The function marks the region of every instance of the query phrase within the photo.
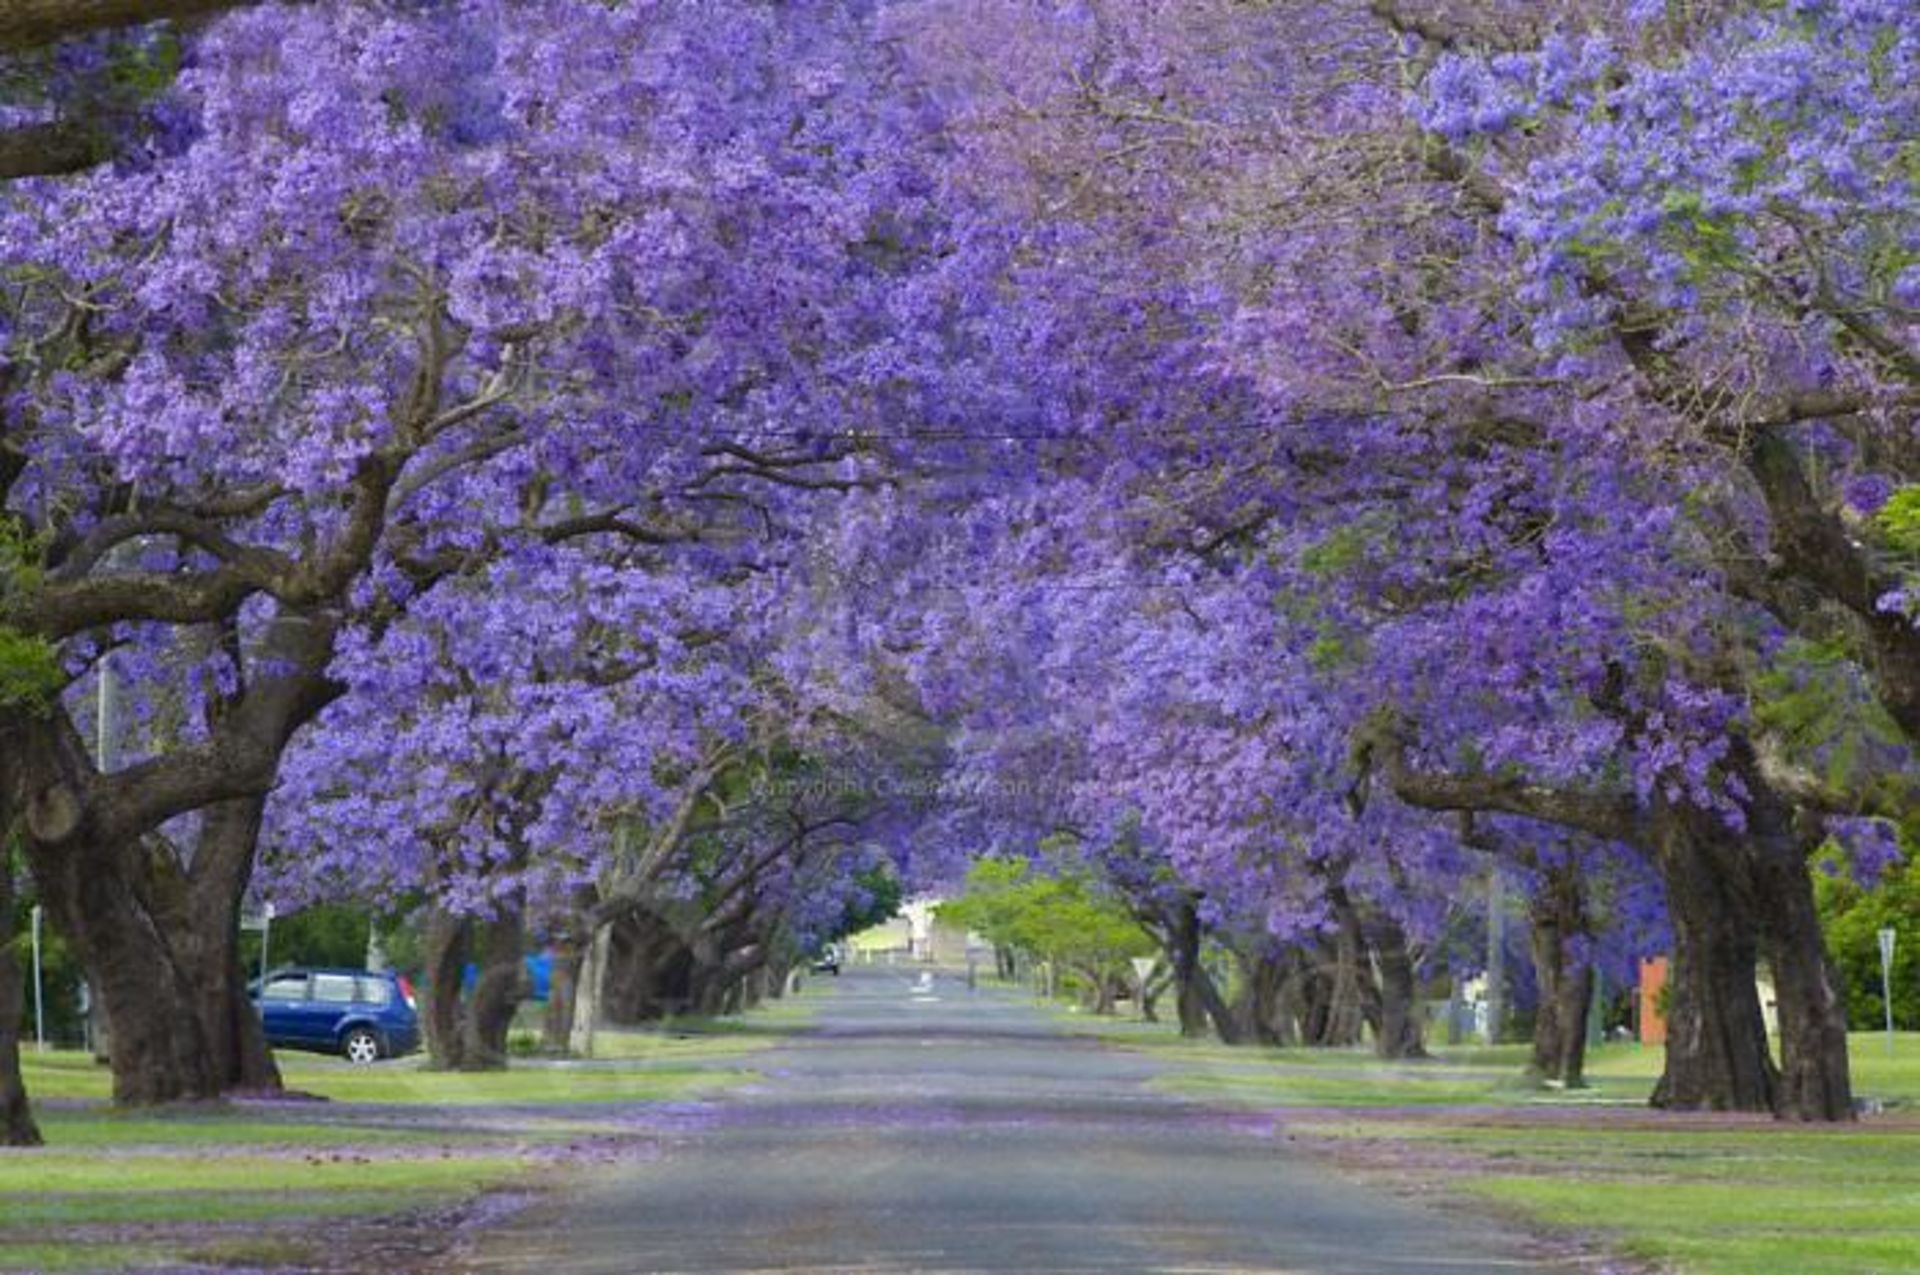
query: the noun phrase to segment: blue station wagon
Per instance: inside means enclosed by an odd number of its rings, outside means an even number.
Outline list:
[[[390,972],[337,969],[281,969],[252,986],[270,1046],[337,1054],[355,1063],[369,1063],[410,1053],[421,1044],[421,1028],[411,988],[405,978]]]

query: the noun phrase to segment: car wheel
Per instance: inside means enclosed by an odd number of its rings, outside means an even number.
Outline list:
[[[342,1042],[342,1053],[348,1061],[357,1064],[370,1064],[379,1060],[383,1053],[378,1036],[368,1028],[355,1028],[346,1034]]]

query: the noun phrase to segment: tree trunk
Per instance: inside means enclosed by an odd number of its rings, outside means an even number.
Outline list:
[[[1674,944],[1665,1069],[1650,1101],[1659,1108],[1774,1112],[1779,1091],[1779,1077],[1768,1050],[1764,1019],[1756,986],[1758,916],[1748,853],[1714,812],[1668,808],[1658,812],[1658,860],[1665,886]]]
[[[464,1015],[460,1071],[498,1071],[508,1067],[511,1026],[518,1007],[531,990],[525,963],[525,930],[523,914],[517,908],[492,919],[475,922],[479,973]]]
[[[246,688],[225,703],[212,727],[226,745],[221,761],[208,763],[190,790],[204,794],[199,839],[188,862],[150,839],[149,811],[168,808],[145,783],[165,784],[148,768],[102,769],[66,711],[30,717],[8,712],[0,722],[0,754],[12,754],[0,801],[24,804],[22,841],[49,917],[81,962],[108,1028],[116,1103],[134,1105],[214,1099],[230,1089],[278,1089],[281,1083],[248,995],[238,957],[238,912],[252,872],[265,793],[288,739],[342,689],[325,676],[337,627],[319,616],[282,612],[271,626]]]
[[[723,946],[712,934],[698,934],[688,946],[691,963],[688,985],[688,1002],[687,1011],[699,1017],[715,1017],[725,1012],[728,987],[724,970],[725,962]]]
[[[239,947],[239,914],[253,854],[258,804],[252,814],[209,811],[190,877],[156,851],[137,871],[128,871],[127,857],[93,849],[68,848],[68,862],[40,871],[50,916],[86,968],[106,1021],[116,1103],[127,1105],[209,1100],[228,1092],[277,1093],[284,1086],[251,997]],[[213,859],[227,837],[239,841],[248,867],[233,873]]]
[[[1291,973],[1292,952],[1278,951],[1264,944],[1254,956],[1241,956],[1244,983],[1237,1012],[1243,1038],[1265,1046],[1280,1047],[1294,1043],[1292,1025],[1283,1002],[1284,993]]]
[[[1280,981],[1275,993],[1275,1028],[1278,1038],[1276,1044],[1290,1047],[1313,1043],[1309,1031],[1313,1015],[1312,992],[1315,976],[1313,963],[1306,952],[1296,947],[1287,950],[1280,972]]]
[[[585,947],[575,935],[569,933],[556,938],[551,954],[552,960],[548,1002],[543,1019],[542,1048],[545,1054],[560,1056],[570,1052],[581,975],[585,959]]]
[[[1084,970],[1083,974],[1089,981],[1092,1000],[1092,1011],[1098,1016],[1111,1016],[1116,1012],[1117,1002],[1117,980],[1112,976],[1096,970]]]
[[[1141,1016],[1144,1021],[1154,1023],[1160,1022],[1157,1010],[1158,1003],[1172,985],[1171,973],[1161,964],[1149,977],[1141,994]]]
[[[1375,1053],[1382,1059],[1400,1060],[1425,1058],[1429,1056],[1424,1046],[1424,1023],[1422,1018],[1417,973],[1402,928],[1394,922],[1383,919],[1374,922],[1372,944],[1379,967],[1379,1020],[1376,1025]]]
[[[670,927],[642,914],[621,919],[609,926],[605,966],[600,995],[604,1021],[625,1025],[637,1025],[689,1010],[695,997],[695,965],[691,952]]]
[[[1775,1111],[1783,1118],[1811,1121],[1849,1121],[1855,1117],[1850,1075],[1845,1004],[1825,945],[1803,846],[1774,819],[1783,812],[1766,809],[1757,800],[1752,822],[1761,847],[1758,894],[1763,901],[1763,945],[1774,976],[1781,1056],[1780,1087]]]
[[[222,1090],[258,1095],[282,1092],[283,1080],[265,1036],[260,1014],[248,992],[248,977],[240,954],[240,911],[252,874],[264,812],[264,798],[216,805],[205,813],[180,908],[165,918],[174,949],[179,953],[194,990],[195,1010]]]
[[[1552,1083],[1569,1089],[1584,1088],[1584,1058],[1587,1038],[1586,1023],[1593,991],[1593,969],[1575,953],[1576,940],[1589,934],[1583,886],[1576,863],[1545,869],[1538,892],[1530,907],[1530,944],[1539,992],[1529,1073],[1537,1083]]]
[[[596,928],[586,945],[580,974],[575,986],[568,1044],[569,1053],[576,1057],[590,1058],[594,1055],[595,1039],[603,1012],[613,928],[609,923]]]
[[[1302,968],[1297,980],[1297,996],[1300,1007],[1299,1023],[1302,1044],[1312,1047],[1327,1047],[1333,1025],[1333,991],[1335,983],[1332,963],[1327,959],[1324,944],[1320,950],[1302,961]]]
[[[725,1013],[727,986],[713,968],[696,965],[689,983],[690,992],[681,1011],[698,1018],[709,1018],[721,1016]]]
[[[1810,1119],[1846,1119],[1852,1111],[1841,1014],[1821,947],[1805,864],[1821,834],[1763,774],[1751,742],[1736,734],[1722,766],[1745,790],[1743,827],[1731,828],[1725,814],[1655,797],[1650,808],[1626,793],[1594,793],[1521,786],[1484,777],[1423,774],[1406,767],[1406,741],[1390,729],[1365,742],[1365,766],[1384,760],[1397,796],[1432,810],[1496,810],[1554,822],[1634,845],[1650,855],[1663,879],[1674,940],[1666,1067],[1651,1099],[1659,1107],[1773,1112]],[[1784,1085],[1770,1055],[1754,976],[1762,937],[1780,968],[1782,1028],[1792,1081]],[[1596,702],[1632,723],[1610,689]]]
[[[42,1137],[33,1118],[21,1071],[19,1036],[24,1005],[22,972],[15,958],[13,945],[15,908],[14,875],[11,851],[0,843],[0,1146],[25,1147],[41,1145]]]
[[[725,955],[714,972],[715,981],[723,990],[721,997],[721,1013],[725,1016],[735,1016],[750,1008],[754,979],[766,962],[766,946],[749,935],[742,937],[739,946],[724,946]]]
[[[1200,956],[1201,935],[1196,911],[1191,902],[1184,900],[1167,911],[1164,948],[1174,984],[1176,1013],[1181,1037],[1200,1038],[1209,1034],[1205,1008],[1198,984],[1205,975]]]
[[[464,1062],[466,1039],[463,1031],[462,986],[472,940],[472,919],[450,913],[436,906],[430,908],[425,928],[425,1005],[424,1026],[431,1067],[437,1070],[459,1070]]]
[[[1369,957],[1357,911],[1341,886],[1328,891],[1337,923],[1322,1037],[1318,1043],[1330,1047],[1353,1047],[1362,1042],[1368,1018],[1368,998],[1373,989]]]
[[[1208,1035],[1209,1023],[1224,1045],[1241,1044],[1242,1036],[1233,1012],[1209,974],[1202,959],[1203,934],[1196,901],[1191,898],[1183,898],[1166,912],[1164,949],[1173,980],[1180,1031],[1183,1037],[1198,1038]]]
[[[140,849],[114,849],[75,837],[48,852],[31,855],[37,883],[49,916],[84,965],[110,1030],[114,1102],[128,1106],[214,1100],[225,1090],[226,1071],[208,1039],[204,1014],[215,1007],[192,967],[168,937],[167,913],[182,913],[185,885],[167,862]],[[129,860],[146,859],[152,870],[130,870]]]

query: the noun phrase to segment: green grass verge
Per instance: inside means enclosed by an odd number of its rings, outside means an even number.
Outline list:
[[[283,1061],[283,1073],[288,1087],[338,1102],[466,1107],[492,1105],[595,1103],[682,1100],[738,1082],[747,1076],[686,1064],[638,1069],[600,1069],[541,1063],[521,1063],[508,1072],[473,1074],[432,1072],[416,1059],[359,1068],[330,1061]],[[110,1075],[88,1062],[76,1067],[62,1061],[32,1063],[23,1068],[29,1092],[37,1099],[52,1098],[106,1101],[112,1092]]]
[[[233,1146],[277,1149],[400,1146],[421,1140],[419,1133],[355,1121],[321,1122],[307,1119],[301,1110],[262,1118],[241,1110],[213,1108],[204,1111],[126,1112],[102,1108],[42,1110],[35,1117],[48,1143],[55,1149],[94,1148],[210,1149]],[[482,1135],[442,1130],[435,1133],[436,1140],[456,1143]]]
[[[588,1103],[683,1100],[750,1078],[745,1069],[715,1066],[754,1053],[775,1039],[768,1036],[695,1037],[682,1040],[633,1034],[609,1034],[602,1058],[637,1064],[618,1068],[519,1060],[507,1072],[474,1074],[433,1072],[417,1057],[359,1068],[334,1059],[281,1054],[282,1073],[289,1088],[340,1102],[450,1106]],[[29,1058],[22,1066],[28,1090],[36,1098],[105,1102],[111,1095],[111,1074],[84,1056],[56,1054]]]
[[[1502,1106],[1628,1104],[1643,1102],[1657,1074],[1657,1053],[1629,1045],[1601,1047],[1590,1062],[1588,1088],[1569,1092],[1538,1088],[1523,1081],[1524,1048],[1436,1049],[1434,1058],[1417,1062],[1383,1063],[1364,1050],[1231,1049],[1205,1042],[1155,1043],[1144,1047],[1156,1058],[1176,1068],[1153,1083],[1167,1092],[1266,1107]]]
[[[1165,1092],[1265,1107],[1325,1107],[1390,1108],[1408,1106],[1548,1106],[1625,1104],[1644,1099],[1648,1087],[1637,1082],[1603,1081],[1573,1094],[1520,1086],[1509,1075],[1488,1076],[1436,1070],[1405,1075],[1317,1074],[1308,1071],[1272,1074],[1186,1072],[1158,1079],[1152,1084]]]
[[[754,1078],[745,1061],[811,1018],[810,1006],[783,1004],[771,1012],[600,1035],[599,1057],[591,1063],[516,1061],[510,1072],[474,1075],[431,1072],[416,1058],[361,1068],[332,1059],[288,1053],[280,1059],[289,1087],[335,1100],[329,1104],[248,1104],[123,1112],[108,1107],[111,1074],[82,1054],[29,1055],[23,1066],[30,1092],[44,1103],[38,1114],[49,1148],[0,1153],[0,1270],[101,1271],[192,1262],[288,1267],[311,1259],[312,1225],[334,1219],[395,1217],[453,1205],[486,1191],[525,1182],[542,1148],[606,1131],[606,1105],[682,1101]],[[400,1108],[446,1109],[444,1120]]]
[[[1661,1071],[1664,1051],[1632,1044],[1608,1044],[1590,1051],[1587,1090],[1564,1094],[1530,1087],[1521,1081],[1529,1050],[1525,1045],[1435,1047],[1433,1059],[1415,1063],[1382,1063],[1364,1049],[1309,1049],[1227,1048],[1213,1042],[1185,1040],[1163,1026],[1105,1023],[1069,1018],[1076,1030],[1178,1066],[1157,1084],[1170,1091],[1271,1106],[1515,1105],[1645,1101]],[[1891,1057],[1883,1033],[1856,1033],[1851,1039],[1854,1088],[1857,1095],[1901,1106],[1920,1107],[1920,1033],[1899,1034]]]
[[[299,1063],[285,1069],[288,1086],[340,1102],[458,1107],[624,1103],[686,1100],[744,1081],[753,1074],[743,1069],[719,1069],[684,1063],[639,1067],[613,1067],[524,1062],[505,1072],[471,1074],[434,1072],[418,1061],[409,1060],[370,1067],[355,1067],[342,1063]]]
[[[1665,1117],[1642,1106],[1662,1063],[1661,1050],[1615,1045],[1596,1051],[1590,1069],[1596,1088],[1583,1096],[1542,1093],[1517,1084],[1525,1047],[1442,1049],[1432,1063],[1388,1065],[1357,1051],[1235,1050],[1161,1036],[1142,1043],[1102,1032],[1174,1066],[1157,1084],[1176,1092],[1282,1112],[1290,1135],[1330,1142],[1344,1160],[1388,1182],[1439,1185],[1535,1224],[1591,1235],[1611,1250],[1694,1275],[1832,1275],[1920,1271],[1920,1117],[1905,1112],[1843,1128],[1779,1125],[1744,1117]],[[1891,1058],[1883,1034],[1859,1034],[1852,1041],[1854,1086],[1863,1095],[1920,1108],[1920,1035],[1899,1036]]]
[[[109,1271],[148,1267],[162,1264],[179,1254],[160,1244],[116,1243],[82,1246],[61,1242],[12,1241],[0,1242],[0,1270],[36,1272]]]
[[[12,1224],[15,1206],[31,1196],[82,1193],[96,1197],[158,1192],[199,1195],[230,1197],[251,1192],[305,1192],[463,1189],[513,1174],[521,1164],[516,1158],[488,1156],[438,1159],[412,1156],[387,1158],[319,1152],[289,1156],[231,1154],[209,1157],[157,1154],[106,1156],[43,1150],[0,1157],[0,1196],[9,1203],[0,1225]]]
[[[494,1183],[494,1178],[479,1176],[459,1189],[394,1188],[382,1191],[339,1190],[234,1192],[211,1198],[199,1191],[130,1192],[107,1194],[38,1195],[9,1201],[4,1226],[0,1226],[0,1248],[9,1247],[16,1229],[97,1224],[124,1225],[169,1223],[192,1224],[283,1221],[290,1217],[308,1221],[335,1217],[396,1215],[455,1202]]]
[[[1763,1127],[1733,1130],[1485,1127],[1442,1131],[1435,1140],[1458,1165],[1451,1180],[1460,1191],[1540,1223],[1596,1235],[1623,1252],[1701,1275],[1852,1275],[1920,1269],[1920,1125],[1801,1132]],[[1372,1132],[1390,1153],[1409,1145],[1403,1134]]]

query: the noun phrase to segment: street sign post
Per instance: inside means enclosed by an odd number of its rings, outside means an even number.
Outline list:
[[[242,914],[241,923],[242,930],[258,930],[261,936],[261,947],[259,973],[263,986],[270,969],[270,938],[271,926],[276,914],[274,905],[270,902],[264,902],[258,914]]]
[[[1897,933],[1892,927],[1879,929],[1878,935],[1883,974],[1883,999],[1885,1007],[1885,1021],[1888,1053],[1890,1057],[1894,1054],[1895,1048],[1893,997],[1893,963]]]

